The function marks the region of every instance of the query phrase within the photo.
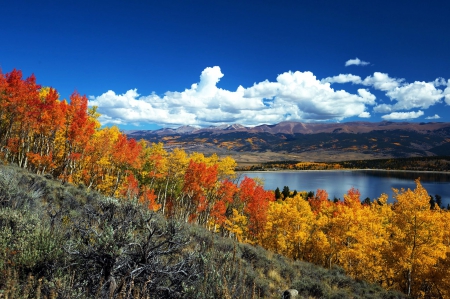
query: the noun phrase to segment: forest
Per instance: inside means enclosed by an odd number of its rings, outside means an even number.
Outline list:
[[[69,101],[59,99],[58,91],[38,85],[34,76],[23,79],[20,70],[0,75],[0,161],[4,164],[12,164],[50,179],[56,179],[63,185],[77,186],[87,192],[97,192],[107,198],[90,206],[87,201],[83,211],[63,213],[51,206],[47,207],[50,218],[73,231],[78,237],[79,243],[66,244],[65,250],[77,257],[77,262],[84,261],[102,274],[79,283],[97,292],[99,278],[111,288],[110,297],[118,298],[131,290],[130,283],[140,283],[148,289],[156,288],[158,283],[148,278],[154,270],[149,265],[165,266],[162,259],[149,260],[154,248],[177,253],[181,260],[166,260],[167,265],[180,269],[180,277],[171,276],[171,281],[161,280],[161,294],[188,295],[190,277],[184,269],[192,267],[190,258],[179,248],[187,241],[177,236],[175,227],[152,229],[150,216],[132,216],[143,212],[125,204],[134,203],[145,206],[148,213],[159,215],[175,223],[188,223],[205,229],[215,235],[239,242],[264,248],[293,260],[310,262],[328,269],[341,268],[354,279],[377,284],[387,290],[399,290],[411,298],[448,298],[450,294],[450,213],[436,206],[430,207],[430,196],[417,180],[415,190],[394,190],[394,204],[389,204],[385,193],[372,202],[362,202],[358,190],[350,189],[343,197],[344,201],[330,201],[325,190],[317,190],[313,196],[302,196],[301,192],[276,199],[274,192],[265,190],[261,182],[247,177],[241,178],[235,174],[236,161],[228,157],[221,158],[216,155],[207,157],[200,153],[188,154],[182,149],[165,150],[163,143],[151,143],[130,139],[116,127],[101,127],[95,107],[89,108],[87,98],[77,93],[72,94]],[[11,270],[10,264],[24,263],[20,245],[14,236],[18,221],[10,209],[29,206],[15,197],[3,186],[0,201],[1,212],[8,215],[0,219],[2,227],[0,271]],[[136,243],[136,248],[127,247],[135,233],[147,239]],[[59,244],[48,243],[47,253],[58,254]],[[156,246],[151,240],[168,234],[169,239]],[[34,267],[42,267],[45,272],[53,256],[47,255],[44,263]],[[51,233],[51,226],[43,230],[37,241]],[[71,202],[59,202],[60,209]],[[120,260],[125,251],[130,258]],[[98,249],[104,250],[103,255],[98,255]]]

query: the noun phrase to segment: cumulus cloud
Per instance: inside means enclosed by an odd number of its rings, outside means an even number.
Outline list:
[[[388,113],[393,111],[392,105],[386,104],[378,104],[380,105],[376,105],[373,109],[374,112],[381,113]]]
[[[435,79],[433,83],[435,87],[436,86],[437,87],[442,86],[446,86],[447,84],[447,83],[444,78],[440,77],[440,78]]]
[[[447,105],[450,105],[450,78],[447,83],[447,87],[443,92],[444,97],[445,95],[445,101]]]
[[[385,73],[376,72],[371,76],[366,77],[361,83],[362,85],[369,86],[377,90],[384,91],[386,95],[390,100],[392,104],[381,103],[375,106],[373,110],[374,112],[385,113],[402,110],[408,110],[418,108],[423,109],[427,109],[431,106],[440,103],[443,97],[446,96],[445,91],[436,88],[443,85],[445,81],[441,78],[437,78],[435,81],[431,82],[416,81],[412,83],[405,83],[403,79],[389,77],[389,75]],[[449,96],[449,103],[450,101],[450,94]]]
[[[416,81],[416,82],[404,85],[400,87],[396,87],[393,89],[388,91],[386,94],[391,100],[395,100],[397,102],[392,106],[393,110],[407,110],[417,108],[427,109],[431,106],[436,104],[440,102],[443,96],[442,94],[442,90],[437,89],[433,83],[422,82]]]
[[[413,111],[409,112],[393,112],[387,115],[383,115],[382,118],[386,120],[403,120],[414,119],[424,115],[424,112],[420,110],[416,112]]]
[[[378,90],[385,91],[389,91],[399,86],[405,80],[403,79],[398,79],[389,77],[389,75],[385,73],[377,72],[375,72],[373,76],[368,76],[360,83],[366,86],[371,86],[376,89]]]
[[[433,116],[426,117],[426,119],[432,120],[433,119],[440,119],[440,116],[437,114],[436,114]]]
[[[354,58],[356,59],[351,59],[347,61],[346,60],[345,66],[355,65],[359,66],[363,66],[368,65],[371,63],[369,62],[363,61],[358,58]]]
[[[141,96],[135,88],[120,94],[110,90],[98,96],[90,96],[89,106],[98,106],[101,124],[156,124],[167,127],[187,125],[205,126],[238,123],[248,126],[263,124],[271,124],[290,120],[307,122],[330,121],[341,121],[350,117],[371,118],[372,112],[386,114],[381,117],[387,120],[413,119],[422,116],[424,110],[445,100],[450,106],[450,81],[439,78],[431,82],[416,81],[408,84],[404,79],[390,77],[387,73],[376,72],[364,79],[354,74],[345,74],[319,79],[311,72],[290,71],[279,74],[274,81],[265,80],[248,87],[239,86],[234,90],[221,89],[218,85],[224,76],[219,66],[205,68],[201,74],[198,82],[181,91],[168,91],[161,95],[153,94]],[[336,83],[351,83],[365,88],[352,88],[353,92],[332,87]],[[378,99],[371,91],[384,92],[385,100]],[[427,119],[436,119],[435,115]],[[419,111],[407,111],[415,109]]]
[[[266,123],[274,123],[287,120],[308,121],[339,121],[349,117],[369,117],[367,110],[368,106],[375,105],[375,96],[365,89],[358,89],[357,94],[353,94],[343,90],[336,90],[330,87],[330,83],[320,81],[310,72],[286,72],[279,75],[274,82],[266,80],[247,88],[239,86],[234,92],[216,87],[223,75],[219,67],[207,67],[200,76],[200,82],[192,84],[190,88],[181,92],[169,91],[162,96],[154,94],[147,96],[140,96],[136,89],[130,90],[123,94],[116,94],[113,90],[96,97],[90,97],[89,106],[98,106],[98,110],[102,115],[102,124],[147,123],[155,123],[163,126],[192,125],[204,126],[231,123],[238,123],[250,126]]]
[[[324,79],[321,80],[322,83],[352,83],[356,84],[361,83],[361,77],[355,75],[349,74],[339,74],[338,76],[328,77]]]
[[[340,120],[347,117],[353,116],[357,116],[365,110],[366,105],[373,105],[375,97],[369,92],[363,89],[359,90],[357,95],[349,93],[343,90],[334,90],[329,84],[320,82],[311,72],[298,72],[287,72],[279,75],[276,80],[278,82],[271,82],[265,81],[257,84],[247,89],[245,94],[252,98],[260,99],[266,97],[273,97],[274,99],[272,106],[274,109],[284,107],[293,119],[314,120]]]

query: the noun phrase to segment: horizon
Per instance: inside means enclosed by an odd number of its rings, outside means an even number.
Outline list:
[[[450,2],[396,1],[381,0],[375,3],[362,3],[352,0],[336,3],[330,0],[308,3],[288,0],[283,2],[235,1],[214,1],[198,0],[191,3],[177,0],[157,3],[110,1],[79,1],[75,3],[21,0],[3,3],[4,23],[14,25],[0,33],[0,38],[6,42],[0,49],[0,69],[4,74],[18,68],[27,77],[34,73],[39,84],[55,88],[63,99],[68,99],[74,90],[89,97],[89,106],[98,106],[102,126],[116,125],[123,130],[143,130],[190,125],[202,127],[237,124],[249,127],[264,124],[272,125],[285,121],[309,123],[340,123],[356,121],[433,122],[450,122],[450,61],[448,51],[450,40],[445,39],[450,23],[446,13],[450,8]]]
[[[221,127],[228,128],[236,125],[241,126],[246,129],[251,128],[263,126],[275,126],[284,123],[300,123],[306,125],[312,124],[315,125],[337,125],[341,124],[343,125],[353,123],[362,123],[379,124],[383,123],[392,124],[396,123],[399,124],[444,124],[450,123],[450,122],[438,121],[427,121],[421,122],[405,121],[401,121],[383,120],[374,122],[365,120],[352,120],[354,121],[338,122],[330,122],[326,123],[322,122],[311,122],[307,123],[298,121],[282,121],[278,123],[270,124],[262,124],[251,126],[247,126],[237,123],[228,124],[224,125],[212,125],[205,127],[194,125],[181,125],[177,127],[165,127],[145,129],[122,129],[121,131],[125,133],[136,131],[152,131],[165,130],[169,129],[176,130],[182,128],[194,128],[199,130],[208,129],[215,129]]]

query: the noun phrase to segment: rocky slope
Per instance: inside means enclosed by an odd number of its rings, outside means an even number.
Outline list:
[[[450,123],[377,122],[317,123],[284,122],[274,125],[262,125],[254,127],[245,127],[238,124],[204,128],[198,128],[190,126],[184,126],[174,129],[168,128],[152,131],[139,130],[126,132],[131,138],[144,139],[150,142],[164,142],[167,147],[182,147],[189,151],[196,151],[208,153],[216,152],[220,154],[227,154],[235,157],[244,155],[251,156],[256,153],[266,161],[293,159],[323,161],[353,159],[363,159],[447,155],[450,151]]]

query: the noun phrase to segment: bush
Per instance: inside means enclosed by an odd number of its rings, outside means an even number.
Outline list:
[[[405,298],[401,293],[384,291],[379,286],[353,280],[347,276],[342,268],[334,267],[329,270],[304,262],[291,260],[280,255],[269,252],[258,246],[238,243],[228,238],[223,238],[199,226],[183,224],[165,219],[161,214],[152,212],[136,202],[103,196],[82,186],[74,186],[31,174],[19,169],[0,166],[0,296],[11,298],[96,298],[100,297],[123,298],[140,298],[146,296],[154,298],[279,298],[283,289],[296,288],[301,296],[315,298]]]
[[[35,183],[26,176],[21,176],[12,169],[8,168],[0,168],[0,207],[9,207],[15,209],[29,209],[33,205],[39,203],[39,199],[42,197],[43,191],[40,187],[40,184]]]

